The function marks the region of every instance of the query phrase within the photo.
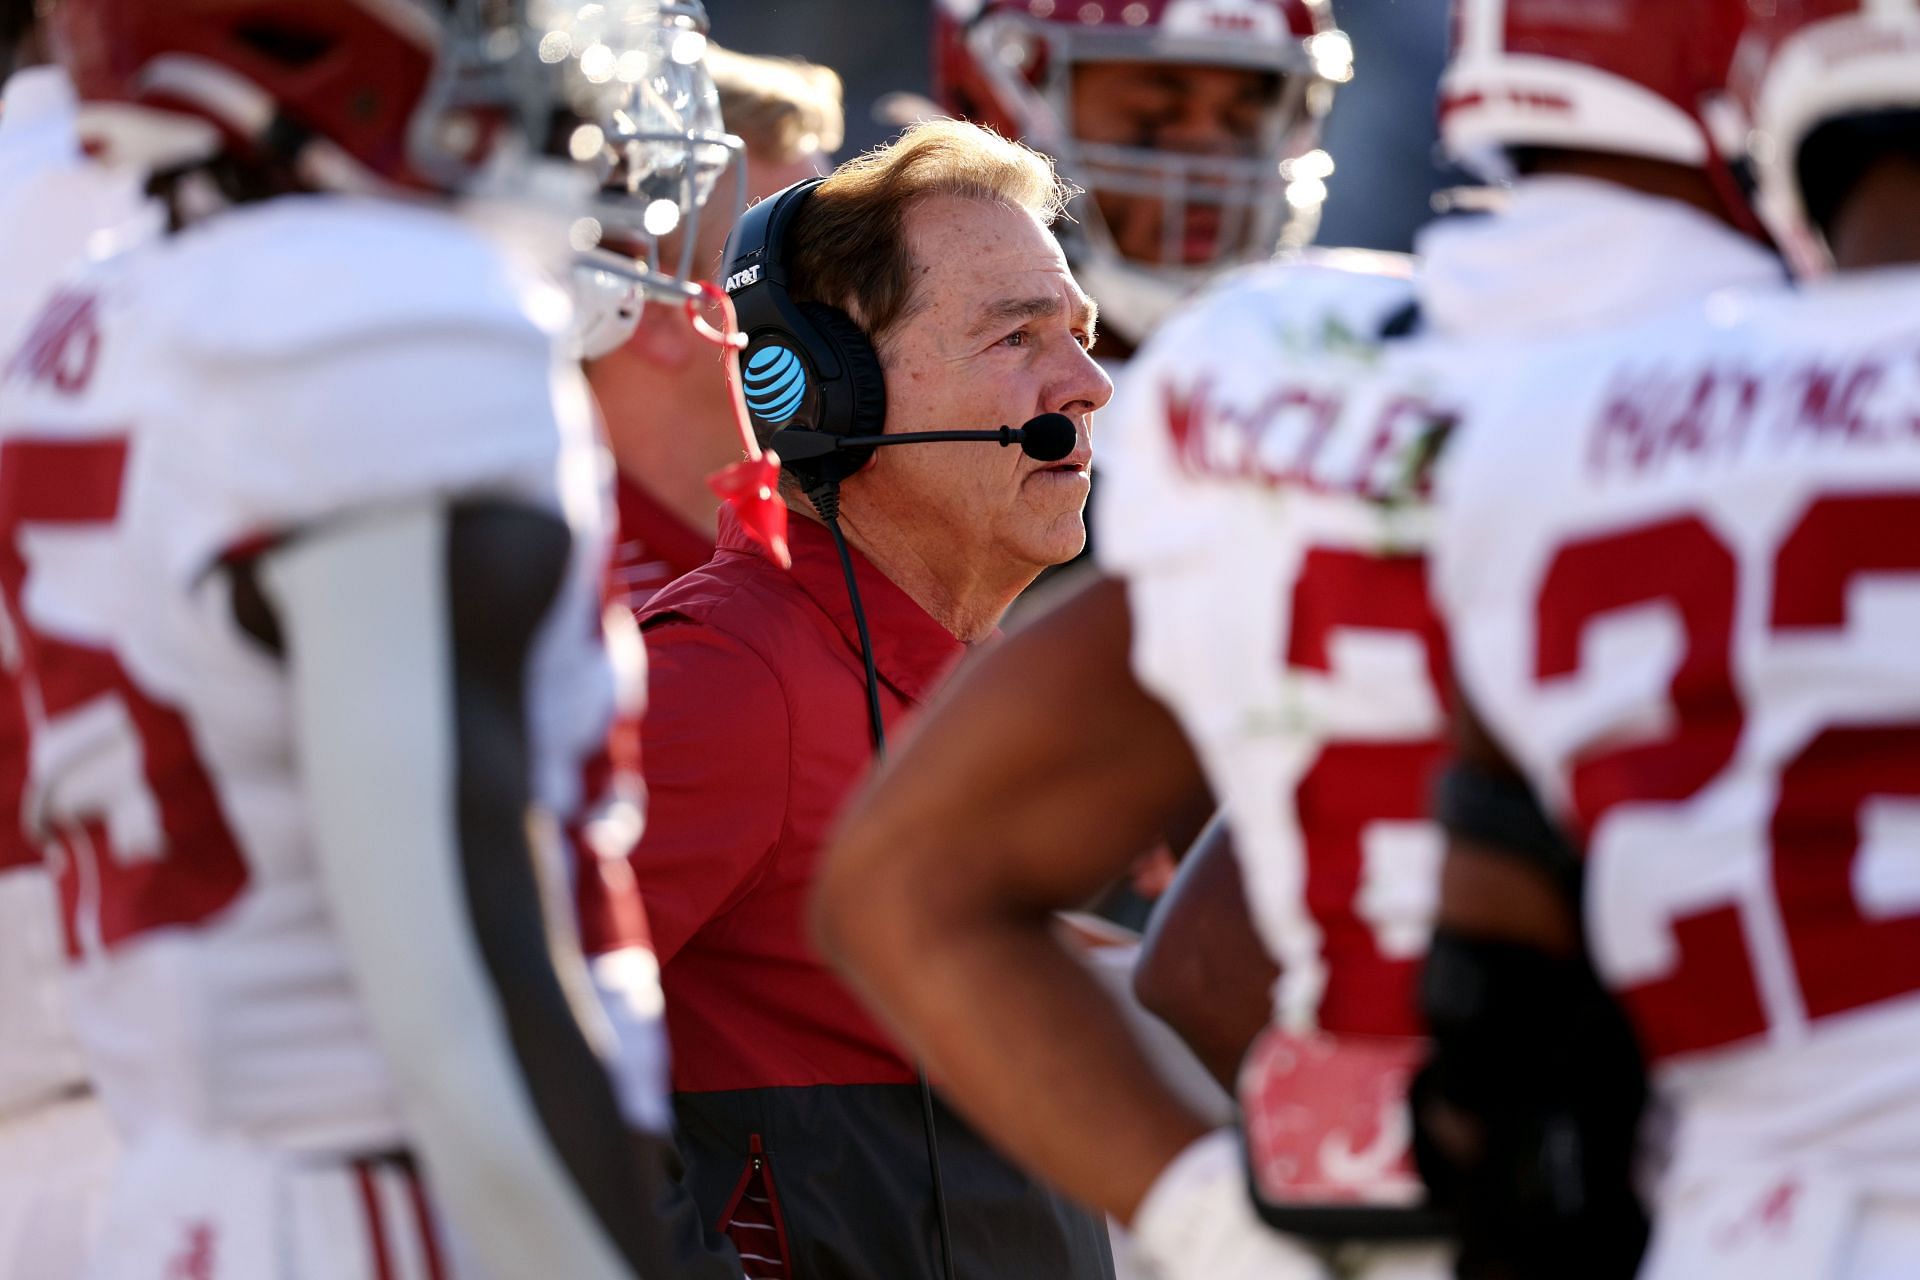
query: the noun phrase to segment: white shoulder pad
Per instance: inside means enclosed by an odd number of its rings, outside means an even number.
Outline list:
[[[1416,261],[1408,256],[1359,250],[1314,250],[1233,273],[1174,315],[1146,347],[1150,352],[1181,341],[1237,346],[1242,337],[1256,344],[1270,340],[1276,332],[1310,344],[1331,337],[1349,337],[1369,344],[1380,339],[1383,327],[1416,300]]]
[[[554,334],[563,332],[570,315],[565,294],[555,283],[449,210],[394,201],[328,196],[297,196],[234,210],[182,234],[172,245],[168,312],[162,318],[185,353],[218,360],[292,357],[337,343],[360,343],[390,335],[536,327]]]
[[[150,327],[172,380],[168,425],[143,455],[143,471],[170,518],[164,529],[173,568],[192,577],[237,546],[253,544],[376,506],[464,497],[503,497],[573,514],[595,489],[595,418],[583,379],[558,342],[567,314],[566,296],[509,253],[447,213],[369,201],[305,198],[277,202],[206,225],[204,236],[173,241],[141,280],[141,323]]]
[[[1295,426],[1315,405],[1287,401],[1289,393],[1361,377],[1374,365],[1385,330],[1416,301],[1411,260],[1390,255],[1345,253],[1306,255],[1236,273],[1172,316],[1128,366],[1111,405],[1099,417],[1096,436],[1099,470],[1096,553],[1106,571],[1122,577],[1155,570],[1214,544],[1229,513],[1213,496],[1225,475],[1194,477],[1182,465],[1180,443],[1200,404],[1228,404],[1247,419],[1244,444],[1250,458]]]
[[[1354,248],[1309,246],[1290,258],[1291,265],[1324,269],[1351,275],[1377,276],[1389,279],[1413,280],[1420,262],[1410,254]]]

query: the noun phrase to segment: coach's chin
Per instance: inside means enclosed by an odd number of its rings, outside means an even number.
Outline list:
[[[920,128],[898,144],[895,168],[836,174],[854,192],[841,198],[829,182],[800,214],[793,228],[795,288],[836,302],[870,334],[886,377],[886,433],[1017,426],[1041,413],[1064,413],[1077,424],[1075,447],[1066,458],[1048,464],[991,444],[951,443],[877,449],[870,464],[841,484],[842,522],[854,547],[960,641],[971,644],[990,634],[1011,602],[1043,568],[1072,559],[1084,547],[1091,415],[1111,397],[1112,383],[1090,355],[1096,320],[1094,306],[1077,285],[1047,224],[1057,213],[1053,176],[1037,156],[956,124]],[[843,257],[811,247],[859,247]]]
[[[931,1280],[943,1274],[916,1067],[813,950],[806,917],[820,850],[842,801],[872,763],[865,665],[838,553],[809,496],[825,490],[789,474],[791,571],[781,570],[726,512],[713,561],[658,593],[640,614],[649,652],[649,700],[642,741],[650,801],[646,833],[632,863],[650,914],[674,1051],[675,1102],[690,1187],[710,1221],[725,1223],[746,1254],[781,1250],[781,1274]],[[870,338],[885,380],[885,433],[1017,426],[1042,413],[1065,413],[1077,427],[1072,453],[1050,464],[990,443],[932,443],[876,449],[866,466],[837,482],[837,504],[864,606],[881,715],[890,726],[931,696],[971,645],[991,637],[1008,605],[1045,567],[1071,559],[1084,546],[1091,414],[1109,399],[1112,385],[1088,354],[1096,319],[1049,230],[1064,194],[1046,159],[971,125],[940,121],[841,167],[787,215],[768,212],[761,225],[786,229],[781,248],[791,300],[835,306]],[[1029,1179],[937,1102],[935,1124],[959,1280],[1110,1280],[1105,1224]]]

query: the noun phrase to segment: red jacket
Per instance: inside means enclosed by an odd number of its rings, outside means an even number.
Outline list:
[[[666,587],[640,612],[649,654],[649,704],[641,733],[649,797],[646,832],[633,858],[660,959],[673,1052],[676,1118],[688,1185],[707,1219],[736,1241],[752,1275],[777,1280],[938,1280],[941,1272],[916,1070],[816,955],[807,936],[807,908],[823,838],[871,762],[863,669],[841,569],[828,532],[804,517],[791,521],[792,571],[780,571],[723,511],[718,548],[708,565]],[[938,1142],[958,1280],[1112,1280],[1104,1223],[1022,1174],[936,1099]],[[891,725],[932,692],[965,650],[956,639],[856,552],[855,566],[874,644],[884,718]]]
[[[608,598],[636,610],[643,608],[655,593],[676,579],[705,565],[715,551],[712,539],[690,525],[647,490],[616,473],[615,488],[618,522],[609,569]]]
[[[791,521],[792,570],[779,571],[726,511],[714,559],[658,594],[640,613],[648,648],[649,696],[642,738],[649,801],[646,828],[634,860],[663,970],[676,1090],[684,1092],[824,1084],[911,1083],[915,1070],[815,953],[806,932],[807,904],[822,843],[842,803],[865,773],[871,760],[862,663],[838,557],[824,528],[798,515]],[[873,640],[885,719],[891,724],[931,692],[964,652],[964,646],[857,552],[853,557]]]

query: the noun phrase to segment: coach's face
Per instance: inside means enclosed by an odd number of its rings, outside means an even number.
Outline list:
[[[1017,426],[1040,413],[1060,412],[1075,420],[1078,435],[1073,453],[1057,463],[1038,463],[1015,447],[960,442],[878,450],[873,463],[857,477],[867,510],[919,524],[956,558],[946,572],[1004,573],[1014,568],[1030,572],[1071,559],[1084,547],[1091,417],[1112,395],[1112,382],[1088,354],[1094,335],[1094,307],[1074,281],[1054,236],[1030,212],[989,201],[942,196],[925,199],[908,212],[906,231],[915,266],[914,305],[880,345],[887,386],[887,433]]]

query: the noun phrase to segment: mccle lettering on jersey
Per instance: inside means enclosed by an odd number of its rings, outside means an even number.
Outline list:
[[[97,314],[97,298],[91,293],[63,291],[53,295],[34,324],[21,348],[8,360],[3,380],[9,382],[19,379],[44,382],[62,394],[72,396],[83,393],[98,363],[101,342]]]

